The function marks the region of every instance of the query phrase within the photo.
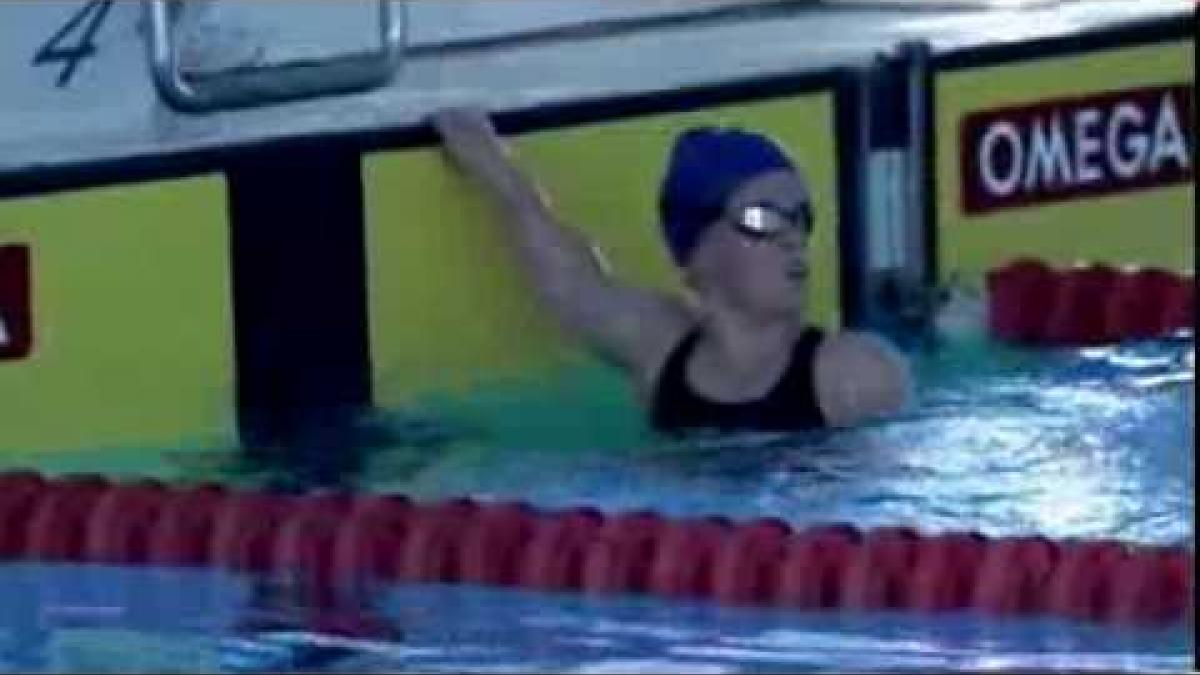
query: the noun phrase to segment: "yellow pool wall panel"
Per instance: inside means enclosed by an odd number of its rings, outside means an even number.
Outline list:
[[[393,408],[424,393],[446,393],[531,376],[580,359],[583,353],[539,306],[525,276],[516,265],[500,223],[479,189],[448,163],[439,148],[382,151],[364,157],[368,298],[375,404]],[[837,169],[832,95],[823,92],[679,113],[651,115],[528,133],[511,139],[519,162],[545,189],[568,226],[581,230],[599,246],[618,278],[640,286],[681,291],[678,274],[662,242],[657,217],[658,191],[671,146],[678,132],[697,125],[735,126],[768,134],[786,149],[810,180],[818,226],[811,244],[812,272],[808,306],[814,319],[826,325],[839,325],[836,182]]]
[[[971,113],[1010,106],[1142,88],[1186,84],[1194,86],[1194,41],[1181,40],[1067,56],[1038,58],[1018,63],[954,70],[937,74],[935,87],[938,251],[942,279],[956,273],[963,280],[979,283],[987,269],[1018,256],[1033,256],[1061,266],[1080,261],[1105,261],[1120,264],[1156,265],[1180,271],[1194,269],[1195,179],[1179,184],[973,214],[966,212],[961,193],[960,124]]]
[[[233,321],[225,179],[202,177],[90,189],[0,201],[0,244],[27,245],[31,258],[33,350],[24,360],[0,362],[0,453],[52,450],[72,451],[143,447],[159,448],[232,443],[235,439]]]

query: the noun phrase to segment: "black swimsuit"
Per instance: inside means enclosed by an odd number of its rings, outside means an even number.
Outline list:
[[[664,365],[655,393],[652,416],[655,427],[664,431],[678,431],[691,428],[714,429],[722,431],[791,431],[825,427],[826,422],[817,402],[814,375],[815,355],[824,333],[818,328],[809,328],[796,343],[787,370],[766,396],[750,401],[738,403],[717,403],[698,396],[687,383],[686,366],[701,336],[697,329],[684,337]]]

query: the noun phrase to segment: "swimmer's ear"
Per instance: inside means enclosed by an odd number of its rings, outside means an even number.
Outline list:
[[[682,282],[687,290],[694,293],[699,291],[698,279],[694,271],[689,267],[683,267],[681,271]]]
[[[685,290],[692,294],[698,295],[703,291],[703,285],[701,279],[702,274],[697,263],[697,258],[693,256],[692,261],[679,267],[680,278]]]

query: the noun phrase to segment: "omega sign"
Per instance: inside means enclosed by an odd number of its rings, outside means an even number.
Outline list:
[[[1087,97],[1046,101],[1031,105],[978,112],[964,118],[961,128],[961,149],[963,203],[968,214],[999,209],[1187,182],[1192,179],[1194,157],[1194,85],[1188,84],[1113,92]]]

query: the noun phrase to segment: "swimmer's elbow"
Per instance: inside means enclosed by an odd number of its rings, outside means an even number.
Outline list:
[[[827,340],[817,364],[817,385],[820,404],[830,426],[839,427],[854,426],[893,416],[910,407],[913,401],[913,381],[907,359],[897,350],[880,338],[863,333],[847,332]]]

